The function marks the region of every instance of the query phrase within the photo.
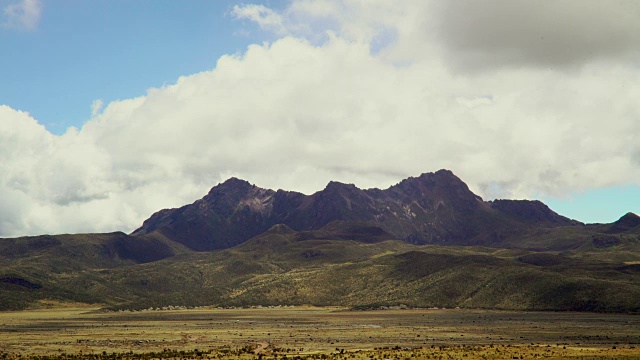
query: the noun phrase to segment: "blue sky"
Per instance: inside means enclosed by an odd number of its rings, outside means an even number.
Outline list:
[[[640,212],[640,122],[639,19],[638,2],[624,0],[608,7],[596,1],[562,0],[562,8],[519,0],[502,3],[415,1],[398,3],[382,0],[367,4],[329,0],[315,1],[234,1],[94,0],[0,0],[0,157],[4,159],[0,179],[0,236],[63,232],[132,230],[157,209],[178,206],[202,197],[212,186],[230,176],[242,177],[259,186],[311,192],[322,189],[329,180],[354,183],[360,187],[387,187],[408,176],[449,168],[484,198],[539,198],[560,214],[586,222],[612,222],[627,212]]]
[[[632,185],[618,186],[599,189],[594,189],[580,193],[571,194],[567,197],[563,198],[542,198],[541,200],[555,211],[563,215],[589,223],[604,223],[613,222],[628,212],[638,213],[640,201],[640,187]]]
[[[172,1],[142,0],[138,1],[110,0],[83,1],[82,0],[42,1],[42,16],[36,29],[6,29],[0,32],[0,42],[5,50],[0,58],[3,83],[0,92],[2,103],[28,112],[55,134],[61,134],[70,126],[81,127],[91,116],[91,103],[99,98],[105,102],[144,95],[147,89],[173,83],[181,76],[195,73],[213,68],[221,55],[244,52],[249,43],[262,41],[269,36],[258,37],[251,24],[239,22],[230,15],[231,8],[240,1],[196,1],[188,3]],[[0,0],[0,7],[14,2]]]

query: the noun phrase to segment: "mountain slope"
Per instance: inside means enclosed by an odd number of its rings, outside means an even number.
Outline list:
[[[611,253],[616,248],[595,250],[592,257],[586,258],[573,254],[544,253],[481,247],[419,246],[396,240],[382,240],[365,242],[343,239],[329,239],[335,234],[344,234],[345,224],[356,233],[379,233],[366,224],[359,228],[349,223],[332,223],[321,229],[301,234],[284,225],[277,225],[261,235],[232,248],[213,252],[188,252],[158,261],[125,266],[52,274],[36,288],[24,289],[19,295],[39,299],[54,295],[59,299],[72,294],[71,300],[100,303],[111,308],[136,308],[209,305],[228,306],[267,305],[338,305],[365,308],[402,304],[418,307],[457,307],[533,310],[612,311],[640,312],[640,267],[613,259],[599,258],[598,254]]]
[[[140,242],[135,249],[151,253],[164,245],[169,246],[175,255],[149,262],[131,253],[118,253],[113,241],[138,242],[142,237],[129,237],[121,233],[54,236],[0,240],[0,310],[35,307],[42,301],[70,301],[91,303],[114,308],[141,308],[164,306],[224,305],[229,306],[295,304],[340,305],[367,308],[388,305],[491,308],[533,310],[636,311],[640,309],[640,239],[637,233],[618,235],[584,232],[591,227],[560,227],[545,229],[543,234],[527,240],[544,242],[566,237],[568,228],[583,242],[574,250],[536,252],[514,249],[425,245],[415,245],[391,239],[389,233],[368,223],[334,221],[319,229],[298,232],[285,225],[276,225],[260,235],[232,248],[210,252],[194,252],[162,238]],[[597,236],[615,236],[619,241],[595,247]],[[611,224],[592,227],[596,230],[606,230]]]
[[[49,235],[0,240],[0,310],[25,308],[40,300],[73,301],[94,303],[101,302],[101,298],[92,293],[83,286],[70,286],[61,280],[82,274],[116,268],[127,268],[135,265],[156,261],[188,252],[188,249],[172,241],[155,236],[132,237],[120,232],[105,234]]]
[[[578,226],[582,224],[559,215],[538,201],[521,201],[504,200],[485,202],[469,190],[466,184],[449,171],[441,170],[434,173],[426,173],[416,178],[409,178],[385,190],[374,189],[362,190],[353,185],[331,182],[324,189],[309,196],[300,193],[262,189],[242,180],[233,178],[215,187],[202,199],[178,209],[165,209],[153,215],[138,229],[131,234],[136,236],[154,233],[159,233],[196,251],[204,251],[228,248],[239,244],[277,224],[284,224],[298,231],[316,230],[334,221],[366,223],[379,227],[396,239],[401,239],[414,244],[518,246],[510,243],[516,236],[534,228],[549,228],[561,226]]]

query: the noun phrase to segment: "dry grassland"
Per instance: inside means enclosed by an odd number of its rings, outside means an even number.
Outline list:
[[[640,359],[640,316],[619,314],[522,312],[450,309],[426,310],[347,311],[341,308],[291,307],[285,308],[235,309],[214,309],[208,308],[168,311],[116,312],[102,313],[90,308],[49,309],[0,313],[0,358],[44,359],[79,358],[172,358],[279,359],[286,358],[401,359],[442,359],[487,358],[500,359],[527,358],[617,358]]]

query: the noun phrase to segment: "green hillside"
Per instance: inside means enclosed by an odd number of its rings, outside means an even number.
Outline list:
[[[607,234],[604,227],[581,231],[570,228],[549,229],[528,235],[525,243],[548,247],[542,251],[479,247],[415,245],[396,240],[388,240],[385,233],[364,224],[354,223],[334,223],[316,231],[297,232],[280,224],[261,235],[232,248],[214,252],[194,252],[161,238],[129,237],[123,234],[71,235],[3,240],[0,261],[0,306],[5,310],[37,306],[40,300],[47,299],[93,303],[112,308],[136,309],[149,307],[215,305],[221,306],[296,305],[304,304],[353,306],[359,308],[376,308],[384,306],[493,308],[498,309],[640,312],[640,248],[637,236],[631,233]],[[568,242],[572,246],[557,246]]]

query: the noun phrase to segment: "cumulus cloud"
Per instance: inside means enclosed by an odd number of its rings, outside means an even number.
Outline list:
[[[278,13],[289,34],[270,44],[251,45],[243,55],[222,56],[211,70],[178,78],[175,84],[149,90],[144,96],[107,103],[79,130],[71,129],[61,136],[51,135],[29,115],[6,106],[0,107],[0,153],[4,157],[0,174],[0,234],[4,236],[59,232],[133,230],[155,210],[187,204],[203,196],[213,185],[235,175],[263,187],[296,190],[309,193],[322,189],[330,179],[354,183],[361,187],[387,187],[408,176],[444,168],[451,169],[483,197],[531,198],[536,195],[561,196],[569,192],[622,184],[640,184],[640,121],[640,77],[630,51],[610,50],[583,60],[579,66],[540,67],[546,60],[524,59],[495,63],[489,71],[460,71],[460,66],[477,69],[477,64],[451,64],[451,53],[468,51],[438,19],[453,10],[428,2],[376,2],[366,11],[359,2],[297,2]],[[496,43],[471,49],[500,49],[507,40],[496,39]],[[328,34],[323,41],[307,38],[305,32]],[[303,18],[318,29],[304,28],[295,22]],[[560,59],[557,64],[568,64],[575,60]],[[382,22],[386,31],[375,30]]]
[[[1,23],[3,27],[30,30],[34,30],[38,25],[41,15],[42,8],[40,0],[20,0],[22,1],[15,2],[8,5],[3,8],[3,12],[4,16]]]
[[[72,127],[63,136],[54,136],[27,113],[15,110],[7,106],[0,106],[0,152],[4,161],[0,166],[0,236],[14,236],[30,234],[128,230],[142,218],[170,203],[175,204],[195,196],[186,183],[158,179],[137,183],[131,186],[131,179],[152,177],[156,174],[145,173],[143,169],[135,170],[128,176],[115,172],[114,159],[108,148],[100,147],[93,138],[83,135]]]

